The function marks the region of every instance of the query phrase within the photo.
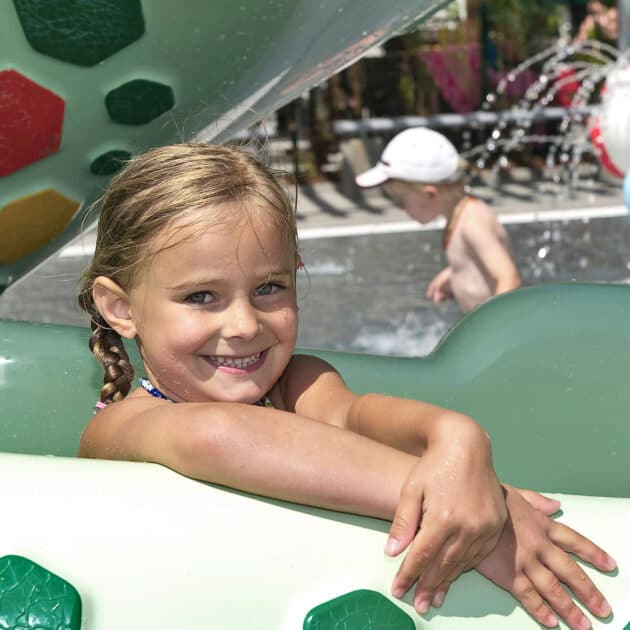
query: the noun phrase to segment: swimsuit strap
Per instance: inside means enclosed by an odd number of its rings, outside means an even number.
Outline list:
[[[139,378],[138,381],[141,387],[147,391],[151,395],[157,398],[163,399],[169,402],[174,402],[153,385],[147,378]],[[255,405],[269,408],[273,408],[273,405],[269,399],[267,395],[265,395],[255,403]]]
[[[107,404],[100,401],[100,400],[95,403],[95,404],[93,408],[93,415],[97,413],[101,410],[107,407]]]

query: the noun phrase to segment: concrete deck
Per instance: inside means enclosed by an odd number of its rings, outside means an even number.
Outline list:
[[[554,218],[585,218],[597,216],[619,216],[627,212],[622,199],[621,181],[600,173],[585,178],[570,196],[560,194],[553,182],[527,169],[514,169],[499,181],[490,173],[482,174],[471,182],[471,192],[482,197],[493,206],[502,222],[529,222]],[[361,191],[354,184],[347,173],[341,184],[322,183],[298,188],[297,215],[301,240],[363,234],[442,229],[443,220],[439,219],[425,226],[420,225],[391,203],[378,189]],[[85,317],[75,305],[76,285],[80,272],[86,266],[94,245],[94,232],[88,232],[70,244],[0,296],[0,318],[60,323],[86,324]]]

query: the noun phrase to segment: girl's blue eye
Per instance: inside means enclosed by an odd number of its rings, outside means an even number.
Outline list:
[[[255,292],[258,296],[270,295],[276,291],[279,286],[273,283],[265,283],[257,288]]]
[[[210,292],[202,291],[201,292],[197,292],[190,295],[186,298],[186,302],[196,305],[205,305],[209,303],[213,300],[213,296]]]

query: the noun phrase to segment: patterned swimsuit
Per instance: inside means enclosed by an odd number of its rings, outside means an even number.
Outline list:
[[[138,381],[140,386],[153,396],[170,402],[174,402],[165,395],[159,390],[146,378],[140,378]],[[273,405],[267,395],[265,395],[255,403],[255,405],[269,408],[273,408]],[[93,411],[94,414],[107,406],[107,404],[99,401],[95,405]]]

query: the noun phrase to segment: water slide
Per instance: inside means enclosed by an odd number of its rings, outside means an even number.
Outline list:
[[[54,628],[94,630],[198,627],[282,629],[372,628],[523,629],[538,627],[513,598],[472,571],[455,582],[443,608],[420,618],[413,610],[410,597],[392,599],[388,589],[399,562],[383,556],[387,522],[268,500],[189,479],[155,464],[88,460],[74,458],[81,430],[89,416],[102,374],[88,353],[85,328],[0,320],[0,464],[4,515],[0,538],[0,626],[10,628]],[[150,146],[196,137],[221,143],[433,10],[432,2],[245,0],[239,3],[159,0],[103,0],[99,2],[11,0],[0,7],[0,275],[6,288],[79,233],[88,209],[124,158]],[[619,630],[630,624],[630,547],[625,540],[630,513],[629,445],[630,291],[626,286],[574,285],[527,288],[492,300],[466,317],[428,358],[414,359],[315,351],[338,367],[351,387],[427,400],[466,412],[480,421],[492,436],[497,471],[502,481],[543,491],[562,499],[560,518],[601,544],[618,560],[619,570],[611,576],[584,567],[612,603],[615,616],[592,626]]]

